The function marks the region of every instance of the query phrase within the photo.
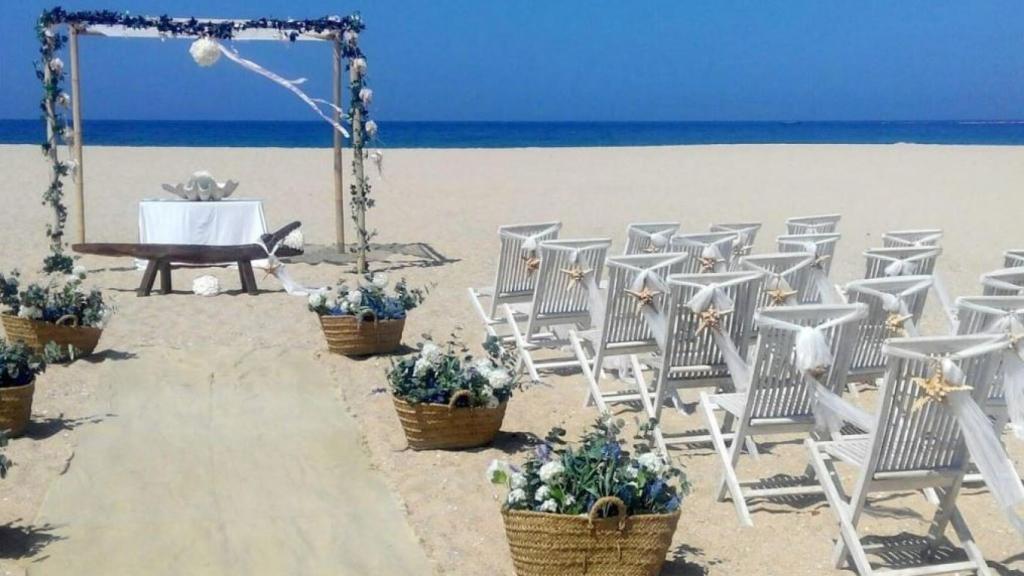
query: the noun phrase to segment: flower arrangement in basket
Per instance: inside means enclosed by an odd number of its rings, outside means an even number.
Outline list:
[[[34,392],[36,375],[45,370],[45,363],[28,346],[21,342],[9,343],[0,338],[0,432],[5,432],[12,436],[20,435],[25,429],[30,419],[32,402]],[[5,467],[0,463],[0,468]]]
[[[469,448],[489,444],[500,430],[507,404],[515,388],[522,388],[515,367],[515,356],[501,346],[496,338],[490,338],[483,344],[488,357],[475,359],[468,353],[468,349],[453,337],[442,347],[429,340],[423,344],[418,354],[393,362],[388,375],[395,407],[409,445],[413,450]]]
[[[488,479],[493,483],[505,485],[509,489],[502,511],[507,536],[516,573],[520,576],[560,576],[583,573],[646,576],[660,573],[680,516],[679,506],[689,487],[685,476],[644,445],[636,447],[645,451],[635,456],[624,450],[620,439],[621,421],[613,423],[606,416],[582,437],[577,447],[554,448],[550,442],[540,445],[520,469],[501,461],[493,461],[488,469]],[[553,440],[565,431],[555,430],[548,438]]]
[[[349,288],[343,281],[336,287],[313,293],[309,298],[309,310],[318,315],[330,352],[352,356],[362,356],[392,352],[400,346],[407,312],[415,308],[425,300],[426,290],[409,288],[404,279],[396,282],[391,292],[387,291],[388,277],[380,273],[370,276],[356,288]]]
[[[85,269],[76,266],[70,275],[51,275],[45,283],[30,283],[22,290],[19,272],[15,271],[6,276],[0,274],[0,303],[6,308],[0,315],[8,340],[24,342],[39,355],[45,353],[51,361],[71,360],[91,354],[96,348],[104,327],[108,323],[113,311],[112,307],[105,303],[101,291],[94,289],[87,291],[81,286],[86,276]]]

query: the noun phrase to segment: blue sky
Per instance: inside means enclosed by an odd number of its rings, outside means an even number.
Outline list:
[[[119,9],[139,14],[208,17],[311,17],[359,10],[369,26],[361,41],[369,59],[376,117],[397,120],[847,120],[1024,119],[1024,3],[938,0],[863,1],[789,0],[783,2],[646,0],[613,2],[600,0],[356,0],[349,2],[306,0],[195,1],[191,0],[78,0],[64,3],[66,9]],[[188,42],[84,38],[82,42],[83,106],[86,118],[157,119],[314,119],[308,109],[284,90],[224,59],[212,68],[200,69],[188,57]],[[36,118],[39,87],[31,69],[37,48],[32,28],[36,16],[47,3],[34,0],[8,0],[0,26],[0,118]],[[240,53],[287,77],[309,77],[306,89],[311,95],[329,97],[330,47],[324,43],[237,42]]]

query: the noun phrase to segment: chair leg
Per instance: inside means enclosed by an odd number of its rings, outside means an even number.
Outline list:
[[[171,266],[169,261],[164,261],[159,264],[159,269],[161,288],[161,293],[166,295],[171,293],[172,289]]]
[[[851,557],[858,573],[862,576],[868,576],[874,573],[861,544],[860,539],[855,527],[856,519],[851,513],[851,505],[844,499],[839,478],[825,461],[814,440],[805,438],[805,445],[810,453],[810,459],[829,504],[829,508],[833,510],[840,525],[840,535],[836,542],[833,554],[833,565],[839,569],[841,564],[847,557]],[[863,504],[863,495],[858,501]]]
[[[541,382],[540,376],[534,364],[528,348],[528,344],[517,323],[513,311],[506,303],[503,307],[505,311],[505,319],[511,330],[518,349],[520,361],[523,363],[529,375],[534,382]]]
[[[498,337],[493,325],[497,322],[487,315],[480,300],[480,294],[473,288],[468,288],[469,296],[474,308],[477,312],[483,322],[486,334],[491,337]]]
[[[932,488],[926,488],[924,492],[926,499],[938,508],[936,519],[943,514],[952,526],[963,549],[968,557],[976,566],[976,571],[979,576],[992,576],[983,555],[959,510],[955,502],[959,490],[948,489],[940,496],[937,490]],[[935,538],[930,530],[929,535],[932,540],[929,550],[929,556],[934,555],[939,538]],[[933,521],[932,530],[938,530],[937,523]],[[938,532],[940,539],[943,532]]]
[[[137,296],[141,297],[150,296],[158,270],[159,264],[157,260],[149,260],[141,280],[140,285],[137,291]]]
[[[741,442],[738,436],[739,430],[732,443],[732,452],[727,448],[722,433],[717,423],[710,400],[706,392],[701,392],[699,403],[701,412],[705,419],[713,445],[722,462],[723,468],[723,482],[725,487],[731,495],[740,523],[746,526],[754,526],[743,495],[741,486],[734,467],[734,462],[738,457],[738,447]],[[721,490],[719,500],[723,500]]]
[[[598,410],[603,414],[607,412],[607,406],[602,397],[600,389],[595,374],[590,365],[590,361],[587,357],[581,341],[576,331],[572,329],[569,333],[569,340],[587,383],[587,392],[584,407],[590,406],[591,402],[597,405]]]

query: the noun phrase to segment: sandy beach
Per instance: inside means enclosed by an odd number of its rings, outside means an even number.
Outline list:
[[[257,272],[261,295],[239,295],[235,270],[176,271],[176,294],[136,298],[139,274],[127,259],[83,258],[90,280],[115,302],[118,314],[103,336],[97,358],[51,369],[41,377],[35,397],[35,422],[26,437],[12,441],[7,452],[16,465],[0,486],[0,573],[54,574],[77,558],[81,574],[168,563],[190,574],[220,574],[224,566],[245,567],[246,574],[319,573],[356,574],[383,570],[373,559],[436,574],[513,574],[498,507],[503,493],[486,482],[484,471],[492,458],[521,462],[532,441],[555,425],[568,429],[570,438],[593,422],[597,410],[583,407],[584,381],[580,375],[556,376],[514,398],[495,446],[466,452],[408,451],[389,396],[382,393],[389,358],[354,360],[328,354],[315,316],[306,310],[306,299],[284,294],[276,280]],[[935,227],[946,230],[938,270],[953,296],[980,294],[978,275],[1001,266],[1003,249],[1024,247],[1024,149],[1017,147],[890,145],[726,145],[718,146],[472,150],[386,150],[382,175],[371,178],[377,206],[367,216],[381,243],[425,243],[447,260],[438,264],[398,257],[371,266],[415,285],[433,284],[428,302],[409,315],[404,343],[415,346],[420,334],[446,335],[457,329],[475,348],[484,335],[465,293],[468,286],[486,286],[493,278],[499,224],[561,220],[563,237],[611,237],[618,252],[629,222],[680,220],[684,231],[702,231],[715,221],[757,220],[765,224],[754,251],[770,252],[787,216],[835,212],[843,215],[831,278],[840,284],[863,276],[862,250],[879,245],[886,230]],[[241,182],[235,197],[262,199],[270,229],[300,219],[307,244],[329,244],[334,235],[331,150],[322,149],[228,148],[130,148],[85,146],[88,241],[136,241],[138,200],[166,196],[159,184],[178,182],[199,168]],[[720,464],[709,447],[673,452],[692,482],[665,574],[835,575],[829,561],[837,524],[821,498],[755,504],[753,528],[740,528],[731,504],[713,500]],[[44,228],[51,215],[40,202],[48,170],[36,146],[0,146],[0,263],[31,278],[45,252]],[[1024,547],[986,491],[971,486],[959,500],[980,548],[999,574],[1024,574]],[[926,532],[929,507],[918,493],[876,501],[864,525],[887,533]],[[759,461],[743,466],[749,476],[803,472],[808,458],[796,436],[790,441],[766,444]],[[349,266],[293,264],[288,269],[298,281],[314,287],[353,277]],[[212,272],[233,292],[206,299],[187,292],[193,277]],[[948,330],[935,302],[930,302],[922,333],[943,334]],[[1007,437],[1008,450],[1020,470],[1024,470],[1024,442]],[[132,564],[122,551],[148,542],[143,564]],[[114,521],[133,522],[137,530],[103,531]],[[152,513],[147,498],[178,497]],[[348,543],[367,564],[344,563]],[[672,424],[697,429],[701,420],[694,414]],[[164,493],[138,489],[148,481],[168,488]],[[119,483],[131,478],[137,489],[120,493]],[[636,414],[625,409],[618,414],[632,426]],[[871,405],[870,390],[857,401]]]

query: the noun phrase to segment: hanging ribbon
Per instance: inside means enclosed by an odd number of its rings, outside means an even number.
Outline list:
[[[268,250],[266,246],[261,242],[258,244],[263,248],[267,255],[267,262],[264,269],[267,273],[274,276],[282,285],[285,290],[289,295],[304,296],[324,291],[324,288],[311,288],[303,286],[294,280],[287,271],[285,265],[276,256],[276,252],[279,247],[285,243],[282,239],[274,246],[273,250]]]
[[[872,287],[873,280],[862,280],[851,282],[846,286],[847,292],[855,292],[867,295],[878,299],[881,303],[883,309],[890,314],[885,323],[891,332],[903,331],[895,335],[914,337],[918,336],[918,331],[907,301],[910,297],[922,292],[926,292],[933,284],[933,277],[928,276],[897,293],[885,292]]]
[[[836,436],[845,422],[849,422],[863,430],[870,431],[873,427],[873,415],[845,401],[837,394],[821,383],[819,379],[827,375],[834,361],[825,333],[827,329],[863,319],[867,314],[867,306],[859,305],[849,312],[815,326],[807,326],[793,323],[759,313],[754,318],[760,327],[769,327],[795,333],[794,342],[794,366],[803,376],[806,384],[814,390],[814,404],[813,411],[819,428],[829,430]]]
[[[540,265],[540,259],[536,256],[536,252],[539,246],[540,241],[554,235],[561,229],[561,223],[555,223],[540,230],[532,234],[521,234],[508,229],[500,229],[499,233],[502,237],[514,239],[521,242],[519,250],[527,253],[522,256],[527,269],[527,274],[531,274],[537,271]]]
[[[649,245],[642,251],[650,253],[664,252],[670,242],[671,237],[674,235],[678,228],[678,224],[669,224],[664,230],[652,231],[645,230],[637,226],[631,227],[631,232],[635,233],[640,236],[647,239]]]
[[[323,119],[330,124],[345,137],[350,136],[343,126],[330,117],[326,115],[316,103],[295,85],[303,83],[306,79],[288,80],[270,71],[251,61],[241,57],[234,50],[230,50],[219,43],[217,45],[221,53],[229,59],[243,67],[267,78],[292,92],[311,108]],[[343,112],[332,104],[328,104],[330,107],[345,116]]]
[[[961,300],[960,306],[995,317],[984,331],[995,334],[1004,334],[1010,339],[1003,353],[1003,360],[1001,366],[1002,384],[1008,415],[1014,435],[1019,439],[1024,440],[1024,322],[1020,319],[1024,318],[1024,309],[1005,310]]]
[[[738,236],[735,232],[729,235],[712,241],[706,241],[686,236],[673,236],[672,241],[673,246],[684,250],[692,254],[696,249],[700,249],[698,260],[699,264],[698,272],[716,272],[724,270],[724,266],[728,261],[722,247],[729,246],[728,251],[730,256],[733,246]]]
[[[769,277],[773,287],[769,290],[765,290],[769,297],[768,306],[774,306],[795,304],[799,295],[787,278],[811,265],[813,261],[813,255],[802,259],[792,266],[781,271],[775,271],[759,263],[759,257],[745,258],[741,261],[744,267],[758,271]]]
[[[637,305],[661,351],[665,350],[667,334],[667,318],[654,297],[659,294],[668,294],[670,290],[665,279],[658,271],[670,269],[673,264],[685,259],[687,255],[680,255],[655,266],[643,269],[626,265],[637,272],[626,292],[637,299]]]
[[[699,315],[711,312],[721,315],[731,313],[734,309],[734,302],[726,292],[725,288],[751,281],[751,277],[745,276],[720,283],[701,284],[684,282],[689,286],[698,288],[697,292],[686,302],[685,306],[693,313]],[[750,379],[750,369],[736,347],[730,335],[724,333],[716,322],[710,326],[713,341],[718,348],[728,369],[735,388],[739,393],[748,390]]]
[[[587,297],[592,326],[603,326],[605,315],[604,293],[599,286],[593,270],[584,270],[580,269],[583,273],[577,278],[571,276],[570,283],[583,285],[587,292]],[[607,250],[609,243],[601,243],[575,248],[550,244],[544,246],[553,250],[563,250],[569,252],[568,264],[578,267],[580,254],[593,250]]]
[[[827,244],[834,244],[836,238],[830,237],[821,239],[812,240],[792,238],[779,240],[780,245],[795,246],[810,254],[814,259],[811,265],[810,279],[821,302],[827,304],[844,304],[845,300],[828,277],[828,268],[827,263],[832,254],[822,254],[822,248]]]
[[[934,393],[928,396],[946,406],[958,421],[969,452],[981,475],[1000,508],[1011,524],[1020,534],[1024,536],[1024,522],[1016,511],[1018,506],[1024,506],[1024,485],[1004,449],[990,421],[973,397],[965,381],[965,377],[957,362],[966,359],[1005,350],[1010,342],[1010,337],[1004,335],[987,342],[945,356],[930,377],[916,379],[920,385],[937,380],[942,385],[940,392],[945,401],[936,400]],[[908,349],[897,347],[886,347],[886,355],[914,360],[936,362],[936,358]]]

